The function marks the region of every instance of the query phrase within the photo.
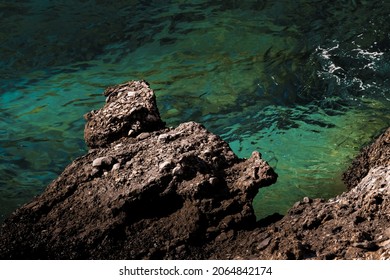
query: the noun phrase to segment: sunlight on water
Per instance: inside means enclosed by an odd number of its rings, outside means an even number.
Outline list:
[[[83,114],[104,104],[102,93],[107,86],[134,79],[146,79],[156,92],[161,115],[169,126],[192,120],[201,122],[213,132],[221,135],[240,157],[249,157],[253,150],[258,150],[280,175],[277,184],[261,190],[253,203],[259,218],[277,212],[284,214],[293,203],[305,196],[329,198],[345,190],[339,178],[361,147],[390,124],[389,85],[390,70],[388,14],[390,10],[388,1],[341,1],[334,3],[323,1],[216,1],[212,3],[205,1],[136,1],[30,1],[0,4],[0,80],[0,219],[39,193],[75,158],[87,151],[83,138]]]

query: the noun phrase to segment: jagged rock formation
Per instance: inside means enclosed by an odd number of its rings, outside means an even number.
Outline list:
[[[390,161],[390,127],[385,132],[376,139],[374,143],[364,148],[360,154],[353,162],[347,171],[343,175],[343,179],[348,188],[351,189],[357,185],[369,172],[373,168],[379,166],[388,166]]]
[[[266,227],[260,227],[250,231],[242,231],[233,239],[228,241],[228,245],[220,244],[214,246],[224,248],[223,253],[220,249],[214,258],[263,259],[390,259],[390,190],[389,186],[390,178],[390,167],[381,166],[370,170],[369,174],[360,182],[356,188],[333,199],[328,200],[304,198],[303,201],[297,202],[290,210],[288,214],[279,221]]]
[[[259,227],[251,231],[241,231],[236,238],[229,240],[229,247],[222,244],[214,245],[225,250],[219,251],[215,258],[290,259],[390,259],[390,160],[389,147],[390,128],[371,145],[365,148],[344,175],[351,189],[347,192],[329,200],[305,198],[293,206],[285,217],[267,227]]]
[[[107,88],[103,93],[106,97],[106,104],[102,109],[95,111],[91,111],[84,116],[87,121],[84,132],[84,137],[87,144],[90,148],[95,148],[108,145],[114,141],[127,136],[134,137],[143,132],[149,132],[158,130],[163,128],[165,124],[161,120],[153,91],[143,82],[132,82]]]
[[[85,139],[90,149],[89,153],[71,163],[58,178],[49,185],[43,194],[19,209],[2,225],[0,235],[0,258],[54,259],[125,258],[131,259],[154,258],[209,258],[202,248],[207,243],[243,228],[251,228],[255,223],[255,217],[251,203],[259,188],[273,184],[277,176],[257,151],[247,160],[239,159],[231,150],[227,143],[205,129],[202,125],[192,122],[182,124],[175,128],[165,128],[159,116],[154,94],[145,82],[136,81],[106,89],[107,102],[103,108],[86,115]]]
[[[286,216],[274,215],[256,223],[252,205],[252,201],[258,190],[275,182],[277,176],[257,151],[248,160],[240,159],[232,152],[227,143],[205,129],[202,125],[192,122],[184,123],[175,128],[166,128],[160,118],[153,92],[145,82],[131,82],[105,90],[106,104],[102,109],[86,114],[85,138],[90,149],[88,154],[73,161],[56,180],[51,183],[43,194],[19,209],[0,228],[0,259],[209,259],[390,259],[390,167],[389,146],[390,128],[382,135],[356,159],[344,177],[350,187],[349,191],[329,200],[305,198],[294,205]]]

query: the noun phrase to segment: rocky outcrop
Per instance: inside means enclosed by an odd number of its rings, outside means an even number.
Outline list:
[[[143,82],[131,82],[111,87],[110,87],[103,92],[106,97],[106,104],[102,109],[95,111],[91,111],[84,116],[87,121],[84,133],[84,137],[86,142],[89,147],[94,148],[108,145],[114,141],[127,136],[134,137],[143,132],[149,132],[158,130],[163,128],[165,124],[161,120],[153,91]]]
[[[293,206],[285,217],[276,214],[256,223],[252,201],[258,190],[275,182],[277,176],[257,151],[248,159],[240,159],[232,152],[227,143],[205,129],[202,125],[192,122],[184,123],[175,128],[166,128],[160,118],[153,92],[145,82],[130,82],[105,90],[107,98],[104,108],[86,115],[85,139],[90,149],[88,154],[73,161],[57,179],[50,184],[43,194],[19,209],[0,228],[0,259],[243,259],[390,259],[390,183],[389,129],[369,147],[365,148],[344,177],[350,187],[349,191],[329,200],[305,198]]]
[[[175,258],[209,258],[211,252],[203,250],[205,244],[233,235],[236,231],[253,227],[256,219],[251,203],[259,188],[267,186],[275,182],[277,176],[257,151],[248,160],[240,159],[232,152],[227,143],[205,129],[202,125],[192,122],[184,123],[175,128],[165,128],[159,116],[154,94],[145,82],[136,81],[110,88],[104,92],[107,97],[105,107],[86,115],[85,139],[90,149],[89,153],[71,163],[58,178],[49,185],[43,194],[19,209],[2,225],[0,235],[0,258],[5,259],[97,259],[124,258],[128,259]]]
[[[223,251],[219,250],[214,258],[275,259],[390,259],[390,167],[389,144],[390,128],[384,133],[372,144],[364,149],[344,175],[349,181],[350,190],[330,200],[305,198],[294,205],[285,217],[275,216],[274,222],[267,226],[259,224],[259,227],[250,231],[242,231],[233,239],[228,241],[229,245],[219,244],[214,246],[225,249]]]
[[[228,241],[229,245],[220,244],[216,246],[224,249],[219,251],[215,258],[262,259],[390,259],[390,190],[389,186],[390,178],[390,166],[381,166],[372,169],[356,188],[335,198],[328,200],[304,198],[302,201],[298,202],[290,209],[288,214],[279,221],[266,227],[260,227],[253,230],[240,232],[235,239]]]
[[[369,172],[373,168],[379,166],[384,166],[389,165],[390,159],[390,128],[388,128],[383,134],[378,137],[374,143],[364,148],[360,154],[353,162],[347,171],[343,175],[343,179],[349,190],[350,189],[356,186]]]

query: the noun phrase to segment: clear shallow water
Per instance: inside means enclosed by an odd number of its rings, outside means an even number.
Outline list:
[[[261,189],[254,203],[258,218],[277,212],[284,214],[295,201],[305,196],[328,198],[344,191],[340,176],[361,147],[390,124],[390,68],[389,1],[231,1],[190,1],[114,1],[31,1],[0,3],[0,219],[39,193],[76,157],[86,152],[83,136],[84,121],[81,115],[103,105],[104,99],[101,94],[105,87],[133,79],[146,79],[155,90],[162,118],[170,125],[191,120],[202,122],[208,129],[222,136],[239,156],[248,157],[254,149],[259,150],[279,174],[278,183],[268,188]]]

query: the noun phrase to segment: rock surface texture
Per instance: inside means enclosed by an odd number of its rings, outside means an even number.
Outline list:
[[[389,150],[390,128],[371,145],[363,150],[345,174],[343,178],[349,178],[349,191],[329,200],[305,198],[294,205],[286,216],[271,225],[265,226],[260,224],[257,228],[250,231],[241,231],[235,239],[229,241],[229,246],[216,245],[225,249],[214,256],[215,258],[274,259],[390,259],[390,161]]]
[[[160,117],[155,98],[154,93],[144,82],[131,82],[111,87],[110,87],[103,93],[106,97],[106,104],[102,109],[95,111],[91,111],[84,116],[87,121],[84,133],[84,137],[86,142],[89,147],[94,148],[108,145],[114,141],[126,136],[135,136],[143,132],[151,132],[163,128],[164,124]]]
[[[2,225],[0,235],[0,258],[5,259],[112,259],[208,258],[210,253],[203,250],[204,244],[233,235],[238,230],[252,227],[256,220],[251,203],[259,188],[275,183],[277,176],[257,151],[247,160],[240,159],[232,152],[227,143],[205,129],[202,125],[192,122],[184,123],[175,128],[166,128],[160,118],[153,92],[145,82],[136,81],[110,88],[104,92],[107,97],[105,107],[86,115],[85,140],[90,148],[89,153],[70,164],[56,180],[51,183],[43,194],[19,209]]]
[[[373,168],[379,166],[388,166],[390,161],[390,128],[388,128],[383,134],[378,137],[374,143],[369,146],[365,147],[357,158],[353,162],[347,171],[343,174],[343,179],[349,190],[350,189],[356,186],[369,172]]]
[[[86,115],[85,139],[90,149],[88,154],[75,160],[49,185],[44,193],[19,209],[4,222],[0,230],[0,259],[7,259],[366,259],[390,259],[390,191],[389,142],[390,128],[382,135],[356,159],[344,177],[350,187],[349,191],[329,200],[305,198],[294,205],[286,216],[274,215],[256,223],[252,201],[258,190],[275,182],[277,176],[257,151],[248,159],[240,159],[232,152],[227,143],[205,129],[202,125],[192,122],[184,123],[175,128],[166,128],[160,118],[153,92],[145,82],[134,81],[105,90],[107,98],[105,106]]]

